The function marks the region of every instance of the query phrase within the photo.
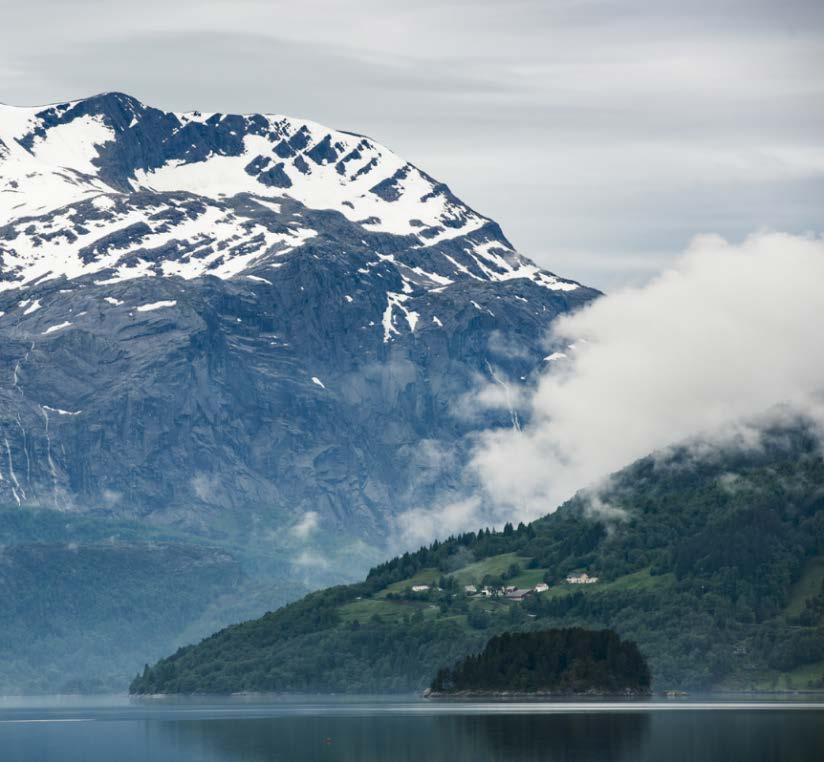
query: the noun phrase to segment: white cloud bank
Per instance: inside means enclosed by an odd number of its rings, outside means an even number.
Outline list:
[[[551,362],[527,402],[529,423],[520,431],[513,428],[486,431],[478,438],[470,465],[470,480],[478,485],[477,499],[411,512],[399,520],[400,530],[410,543],[503,520],[529,520],[552,511],[572,494],[652,451],[694,436],[722,436],[737,424],[781,404],[818,416],[820,395],[824,387],[824,240],[762,232],[735,246],[716,236],[697,237],[675,266],[645,286],[606,296],[580,312],[554,322],[553,339],[576,345],[565,360]]]

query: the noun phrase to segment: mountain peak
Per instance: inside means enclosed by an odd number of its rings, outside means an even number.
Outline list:
[[[446,186],[369,137],[332,129],[308,120],[269,114],[174,113],[155,109],[120,91],[40,108],[5,107],[0,112],[0,213],[7,222],[0,229],[0,289],[19,288],[45,277],[74,278],[94,273],[117,279],[157,275],[231,277],[303,246],[306,241],[348,225],[350,240],[379,242],[376,261],[392,261],[404,268],[403,281],[439,287],[461,280],[498,281],[524,277],[549,289],[574,290],[579,285],[542,271],[514,250],[497,225],[462,202]]]

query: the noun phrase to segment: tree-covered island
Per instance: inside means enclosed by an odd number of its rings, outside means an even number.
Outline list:
[[[650,691],[651,675],[645,659],[634,642],[620,639],[614,631],[606,629],[594,631],[581,628],[565,628],[530,632],[504,633],[491,639],[480,653],[467,656],[452,667],[439,669],[428,693],[429,697],[457,696],[550,695],[566,696],[575,695],[628,696],[647,695]]]

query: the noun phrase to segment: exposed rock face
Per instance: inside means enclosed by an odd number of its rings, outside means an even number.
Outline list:
[[[425,502],[457,477],[465,435],[484,422],[454,414],[466,392],[494,370],[504,384],[534,375],[548,352],[542,341],[551,319],[593,299],[598,292],[539,269],[513,249],[496,224],[461,203],[446,187],[370,139],[282,116],[164,113],[117,93],[40,110],[0,106],[0,502],[16,510],[46,508],[108,520],[124,520],[204,539],[284,579],[312,585],[358,574],[379,555],[394,514]]]

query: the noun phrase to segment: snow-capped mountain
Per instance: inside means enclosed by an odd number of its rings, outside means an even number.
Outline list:
[[[92,522],[138,522],[130,538],[172,533],[178,541],[210,542],[262,581],[278,579],[272,606],[312,585],[357,576],[380,554],[395,515],[458,485],[467,434],[480,426],[510,421],[510,413],[468,411],[467,394],[483,380],[515,385],[533,377],[553,348],[543,345],[549,321],[597,296],[598,292],[540,269],[513,249],[496,223],[464,205],[448,188],[371,139],[285,116],[166,113],[118,93],[42,108],[0,107],[0,503],[10,511],[59,510]]]
[[[172,114],[150,108],[123,94],[110,94],[39,110],[0,106],[0,251],[4,289],[24,287],[41,279],[95,274],[112,282],[147,276],[178,276],[188,279],[210,274],[226,279],[263,265],[278,267],[286,255],[321,233],[306,222],[301,208],[335,211],[367,233],[403,237],[406,251],[382,253],[382,260],[393,263],[406,282],[424,287],[443,286],[467,278],[498,281],[525,277],[552,290],[575,290],[578,285],[543,272],[515,252],[494,223],[460,202],[446,187],[369,138],[328,129],[313,122],[272,115]],[[420,267],[424,258],[432,270]]]

